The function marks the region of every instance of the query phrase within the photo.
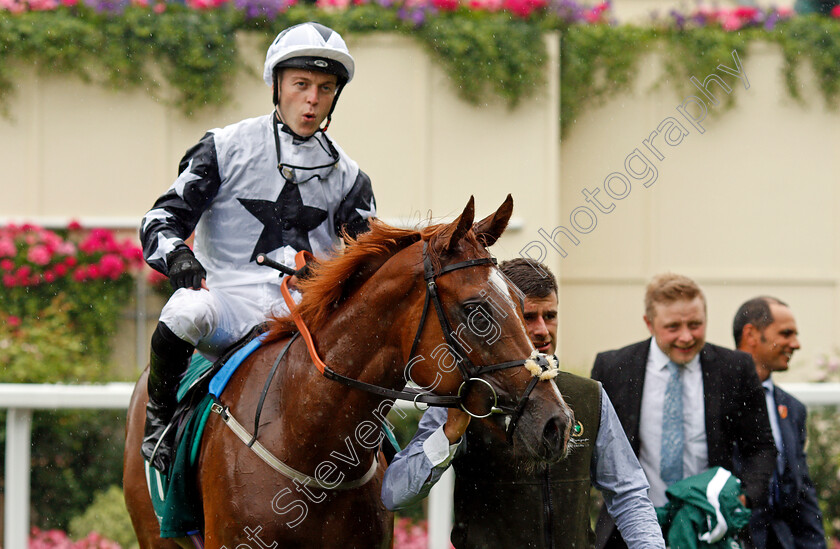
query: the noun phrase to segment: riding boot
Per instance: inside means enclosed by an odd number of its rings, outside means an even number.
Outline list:
[[[146,418],[141,453],[146,460],[161,473],[167,473],[173,454],[173,437],[164,435],[175,410],[177,402],[176,398],[179,381],[187,369],[194,347],[176,336],[162,321],[157,327],[152,337],[150,360],[150,370],[147,384],[149,399],[146,409]]]

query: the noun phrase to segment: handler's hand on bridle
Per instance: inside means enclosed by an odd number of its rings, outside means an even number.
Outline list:
[[[200,263],[195,257],[191,249],[185,246],[179,246],[166,256],[166,261],[169,268],[169,278],[173,290],[177,290],[181,288],[186,288],[197,289],[206,288],[204,281],[206,277],[206,271]]]
[[[444,432],[451,444],[455,444],[464,434],[470,422],[471,416],[460,409],[454,408],[449,408],[447,421],[444,425]]]

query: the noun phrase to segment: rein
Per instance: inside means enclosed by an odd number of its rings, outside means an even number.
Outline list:
[[[415,405],[419,402],[434,406],[459,408],[472,417],[483,418],[493,414],[502,414],[509,417],[506,427],[507,442],[512,445],[512,434],[523,412],[531,393],[539,381],[554,378],[559,371],[556,361],[534,351],[529,358],[482,366],[473,365],[462,345],[455,337],[450,322],[446,316],[437,289],[436,278],[459,269],[489,264],[496,265],[496,259],[492,257],[471,259],[448,265],[435,272],[427,252],[428,242],[424,240],[423,249],[424,275],[426,290],[424,304],[418,328],[409,355],[409,362],[414,357],[429,310],[429,303],[433,303],[445,340],[456,360],[456,364],[464,380],[455,396],[443,396],[431,394],[410,388],[402,390],[391,389],[364,382],[339,374],[325,364],[318,354],[311,334],[299,313],[288,288],[289,276],[281,282],[281,291],[295,323],[306,344],[311,357],[316,367],[326,378],[343,383],[348,386],[388,398],[413,401]],[[517,403],[514,407],[497,406],[498,396],[490,383],[479,377],[484,374],[524,365],[533,376]],[[464,406],[461,393],[471,382],[482,382],[492,389],[494,403],[489,413],[482,415],[473,413]],[[304,252],[299,252],[295,259],[297,268],[302,268],[305,264]]]

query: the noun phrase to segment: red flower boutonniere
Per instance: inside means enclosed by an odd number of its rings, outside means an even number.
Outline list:
[[[778,412],[781,419],[786,419],[788,414],[788,410],[787,406],[783,405],[778,405]]]

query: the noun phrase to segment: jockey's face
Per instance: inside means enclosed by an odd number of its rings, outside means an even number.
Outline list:
[[[285,68],[282,73],[280,80],[279,101],[278,109],[283,122],[294,132],[303,137],[309,137],[316,132],[329,113],[337,90],[337,77],[325,73],[294,68]]]

